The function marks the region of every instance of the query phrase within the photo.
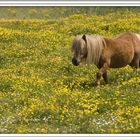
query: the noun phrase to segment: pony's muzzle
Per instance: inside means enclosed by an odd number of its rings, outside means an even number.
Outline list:
[[[72,61],[73,65],[77,66],[81,63],[74,57],[72,59]]]

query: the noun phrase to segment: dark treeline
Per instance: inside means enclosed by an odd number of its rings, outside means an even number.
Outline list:
[[[44,19],[61,18],[69,16],[75,14],[79,14],[96,15],[104,15],[113,12],[119,11],[123,13],[128,12],[133,12],[137,13],[140,12],[140,8],[138,7],[0,7],[0,18],[13,19]]]

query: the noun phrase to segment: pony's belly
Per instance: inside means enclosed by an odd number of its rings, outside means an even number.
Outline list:
[[[124,67],[129,64],[112,64],[111,63],[110,68],[119,68]]]
[[[132,56],[134,55],[129,56],[127,55],[128,56],[117,57],[113,57],[110,62],[110,67],[113,68],[119,68],[124,67],[129,64],[130,64],[133,58]]]

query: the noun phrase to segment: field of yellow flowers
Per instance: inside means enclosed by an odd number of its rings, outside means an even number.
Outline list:
[[[78,34],[99,34],[107,37],[111,37],[125,31],[140,33],[140,14],[136,14],[129,12],[123,15],[120,11],[103,16],[91,16],[79,14],[60,19],[38,20],[11,20],[1,19],[0,22],[0,133],[60,133],[58,134],[67,133],[75,133],[73,134],[82,133],[140,133],[140,70],[133,69],[128,66],[120,69],[109,69],[109,79],[110,83],[106,85],[103,80],[101,81],[102,85],[94,88],[93,83],[95,80],[97,68],[94,66],[90,66],[82,65],[78,67],[73,66],[71,62],[72,53],[70,49],[74,36]]]

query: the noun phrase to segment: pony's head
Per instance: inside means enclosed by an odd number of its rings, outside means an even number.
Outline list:
[[[87,44],[86,35],[82,35],[84,36],[77,36],[74,40],[72,46],[72,50],[74,53],[72,60],[73,65],[78,66],[82,60],[86,58],[87,56]]]
[[[106,45],[104,38],[100,36],[96,36],[82,35],[84,36],[79,36],[75,37],[75,38],[72,45],[72,50],[74,53],[72,60],[73,65],[77,66],[79,65],[81,61],[86,63],[89,64],[93,64],[98,65],[102,52],[103,48],[107,46]]]

